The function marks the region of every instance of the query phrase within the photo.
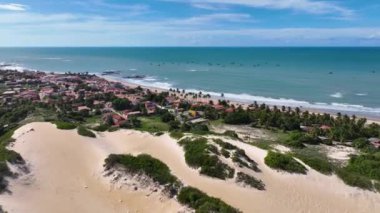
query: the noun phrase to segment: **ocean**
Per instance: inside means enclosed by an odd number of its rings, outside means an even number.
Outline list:
[[[120,70],[122,74],[111,77],[118,79],[148,86],[163,88],[179,88],[191,91],[202,91],[219,97],[222,92],[229,99],[250,103],[254,101],[263,102],[274,105],[298,106],[335,113],[339,112],[367,116],[374,118],[380,118],[380,48],[243,48],[198,48],[194,47],[172,48],[121,48],[0,48],[0,63],[11,63],[13,67],[20,69],[31,69],[44,71],[65,72],[87,72],[99,74],[107,70]],[[122,78],[131,75],[146,75],[146,79],[128,79]]]

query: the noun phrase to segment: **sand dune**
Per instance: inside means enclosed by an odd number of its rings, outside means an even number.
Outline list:
[[[255,147],[235,141],[230,142],[246,150],[247,154],[258,163],[263,172],[253,174],[264,181],[267,191],[261,191],[241,187],[232,182],[213,179],[199,175],[197,171],[189,168],[185,162],[182,149],[168,135],[153,138],[150,134],[124,130],[111,133],[101,133],[96,140],[79,136],[74,130],[70,131],[57,130],[51,123],[33,123],[25,126],[16,131],[15,136],[17,140],[13,148],[23,156],[30,166],[31,173],[11,182],[10,189],[13,195],[0,195],[0,204],[10,212],[127,212],[176,212],[184,209],[174,200],[163,199],[158,193],[147,196],[148,192],[141,190],[135,191],[125,188],[113,189],[106,178],[102,176],[104,158],[111,153],[130,153],[134,154],[147,153],[165,162],[176,176],[184,183],[198,188],[212,196],[219,197],[229,204],[240,209],[245,212],[293,212],[380,212],[380,195],[347,186],[335,176],[328,176],[322,175],[312,170],[306,176],[286,174],[277,172],[265,166],[263,162],[266,152]],[[25,133],[33,127],[35,131]]]

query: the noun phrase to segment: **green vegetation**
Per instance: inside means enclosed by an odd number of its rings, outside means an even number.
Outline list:
[[[234,169],[223,163],[219,160],[217,156],[210,154],[210,149],[211,145],[207,143],[207,139],[203,138],[199,138],[192,140],[189,138],[185,138],[178,143],[183,146],[185,151],[185,157],[186,163],[190,166],[194,168],[201,168],[200,173],[208,176],[217,178],[221,179],[232,178],[234,175]]]
[[[257,167],[257,163],[251,159],[246,155],[245,151],[229,143],[225,142],[220,139],[214,139],[213,141],[221,147],[222,147],[222,155],[229,159],[231,153],[226,150],[230,150],[234,151],[233,154],[232,160],[236,163],[241,167],[246,167],[258,172],[261,170]]]
[[[349,185],[371,190],[377,189],[379,185],[380,177],[380,152],[373,154],[364,154],[357,156],[353,156],[349,161],[348,165],[342,168],[337,171],[338,176],[347,184]]]
[[[5,105],[0,108],[0,193],[6,190],[8,183],[5,178],[7,177],[11,177],[14,175],[8,167],[7,162],[13,164],[23,164],[25,163],[23,159],[19,154],[12,150],[7,150],[6,146],[13,141],[12,136],[14,132],[18,127],[20,122],[22,121],[33,112],[35,108],[32,106],[31,102],[25,101],[17,101],[12,105]]]
[[[166,123],[162,122],[161,118],[158,116],[147,116],[143,117],[140,117],[139,120],[141,120],[141,126],[135,129],[142,131],[151,132],[149,133],[161,132],[165,132],[169,131],[169,125]]]
[[[239,172],[237,173],[236,182],[241,183],[242,183],[251,187],[255,188],[259,190],[265,190],[265,184],[260,180],[256,179],[256,178],[241,172]]]
[[[315,170],[321,173],[326,175],[330,175],[333,173],[334,169],[333,165],[329,162],[328,158],[324,158],[315,156],[312,156],[306,155],[302,153],[295,153],[294,156],[295,157],[299,159],[306,164]]]
[[[181,131],[180,131],[171,131],[170,134],[171,137],[175,139],[180,139],[185,136],[184,135]]]
[[[115,110],[119,110],[120,111],[128,109],[131,107],[131,102],[127,99],[121,98],[117,98],[112,101],[112,105]]]
[[[235,131],[229,130],[227,130],[222,134],[230,137],[233,139],[240,139],[238,135]]]
[[[264,160],[265,160],[265,164],[274,169],[282,170],[287,172],[294,173],[305,174],[307,173],[307,169],[301,164],[294,159],[289,155],[279,153],[271,151],[269,151],[267,155]]]
[[[178,196],[178,200],[181,204],[186,205],[194,209],[196,213],[209,213],[213,212],[224,213],[235,213],[240,212],[240,211],[230,206],[221,200],[217,198],[211,197],[197,189],[192,187],[186,187],[182,188]]]
[[[251,169],[256,172],[260,172],[261,171],[258,167],[258,164],[253,160],[248,157],[243,149],[237,149],[234,153],[232,159],[232,161],[238,164],[240,168],[241,167],[245,167]]]
[[[230,158],[231,155],[230,152],[223,148],[222,150],[221,148],[221,152],[222,156],[224,156],[226,158]]]
[[[111,154],[106,158],[104,166],[106,170],[114,169],[120,166],[128,172],[134,175],[145,175],[161,185],[164,185],[166,193],[168,191],[170,198],[176,195],[182,184],[176,177],[172,175],[168,166],[161,161],[146,154],[142,154],[137,156],[127,155],[121,155]]]
[[[96,138],[96,136],[93,132],[89,130],[85,127],[83,126],[79,126],[77,130],[78,134],[86,137]]]
[[[228,115],[224,118],[224,122],[227,124],[247,124],[251,123],[251,121],[249,113],[241,109],[238,110],[238,111],[227,114]]]
[[[73,123],[69,122],[59,121],[55,121],[57,122],[53,122],[55,123],[57,128],[63,130],[72,130],[78,127],[77,126],[77,125]]]
[[[93,128],[92,128],[94,131],[103,132],[107,131],[110,127],[110,126],[105,124],[101,124],[97,126],[96,126]]]
[[[307,165],[319,172],[326,175],[331,175],[334,171],[334,167],[335,167],[325,154],[320,152],[317,148],[306,148],[304,149],[295,149],[293,155],[295,157],[299,159]]]
[[[133,174],[142,174],[146,175],[151,178],[155,181],[162,185],[168,184],[173,186],[179,183],[176,177],[172,175],[168,166],[159,160],[152,157],[146,154],[142,154],[137,156],[127,155],[120,155],[112,154],[107,157],[105,161],[105,166],[106,170],[112,169],[116,166],[120,165],[124,167],[129,172]]]

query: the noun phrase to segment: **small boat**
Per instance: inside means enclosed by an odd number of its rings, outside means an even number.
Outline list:
[[[113,70],[109,70],[102,72],[101,76],[102,75],[107,75],[120,74],[121,71]]]
[[[122,78],[133,79],[143,79],[147,77],[144,75],[129,75],[131,76],[126,76]]]

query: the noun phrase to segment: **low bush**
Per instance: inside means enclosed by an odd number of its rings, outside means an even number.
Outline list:
[[[362,189],[373,190],[373,185],[371,180],[361,175],[356,174],[348,171],[346,169],[342,168],[337,170],[336,173],[346,184],[352,186],[362,188]]]
[[[57,128],[63,130],[72,130],[78,127],[77,126],[75,123],[74,123],[62,121],[56,121],[55,123]]]
[[[185,136],[184,135],[181,131],[172,131],[171,133],[170,131],[170,136],[175,139],[180,139]]]
[[[218,157],[209,153],[211,145],[207,144],[207,139],[203,138],[199,138],[192,140],[187,138],[180,141],[179,144],[183,146],[185,151],[185,157],[186,163],[190,166],[194,168],[201,168],[200,173],[208,176],[217,178],[221,179],[232,178],[234,175],[234,169],[220,161]]]
[[[305,155],[298,153],[297,152],[294,156],[299,159],[312,168],[317,171],[323,174],[330,175],[332,174],[334,170],[333,166],[326,157],[325,159],[312,156]]]
[[[223,148],[221,151],[221,154],[226,158],[230,158],[231,155],[230,152]]]
[[[194,212],[205,213],[217,212],[220,213],[236,213],[241,212],[237,209],[236,209],[217,198],[211,197],[199,190],[195,188],[191,187],[185,187],[183,188],[182,188],[178,196],[178,200],[181,204],[186,205],[194,209],[196,211]]]
[[[282,170],[287,172],[294,173],[305,174],[307,173],[307,169],[301,164],[294,159],[289,155],[279,153],[271,151],[270,150],[264,160],[266,165],[274,169]]]
[[[103,132],[107,131],[110,127],[111,126],[104,124],[100,124],[102,125],[99,125],[93,128],[94,131]]]
[[[87,128],[83,126],[79,126],[77,130],[78,134],[82,136],[94,138],[96,138],[96,134],[95,134],[91,131],[87,129]]]
[[[235,139],[239,139],[239,138],[238,134],[234,131],[230,130],[226,130],[223,134],[230,137]]]
[[[127,171],[133,174],[142,174],[146,175],[151,178],[155,181],[162,185],[169,184],[177,184],[178,182],[177,178],[171,174],[169,167],[161,161],[150,156],[151,155],[143,154],[137,156],[127,155],[120,155],[112,154],[107,157],[105,161],[105,167],[107,171],[112,168],[116,165],[120,165],[124,167]]]
[[[256,178],[241,172],[239,172],[237,173],[236,182],[238,183],[242,183],[251,187],[255,188],[259,190],[265,190],[265,184],[260,180],[256,179]]]
[[[234,153],[232,159],[232,161],[236,163],[241,167],[245,167],[251,169],[256,172],[260,172],[260,168],[259,170],[258,165],[255,161],[248,157],[243,149],[239,149],[239,147]]]

